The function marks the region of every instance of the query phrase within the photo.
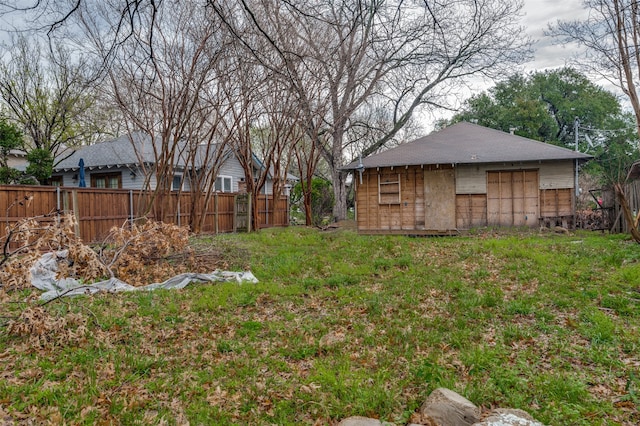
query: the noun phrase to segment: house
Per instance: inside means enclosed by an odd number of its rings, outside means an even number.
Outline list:
[[[83,159],[86,187],[132,189],[137,190],[144,189],[148,175],[148,188],[153,190],[156,186],[156,177],[153,173],[155,162],[154,148],[150,137],[140,131],[111,140],[84,147],[63,159],[55,166],[50,181],[53,185],[71,187],[80,187],[80,160]],[[227,150],[220,165],[215,185],[218,192],[237,192],[242,189],[245,178],[244,170],[237,158],[231,151]],[[188,166],[184,155],[177,155],[173,165],[174,171],[172,190],[191,190],[188,177],[191,166]],[[268,179],[262,192],[271,193],[273,183]],[[258,159],[254,157],[254,171],[264,167]],[[198,170],[207,167],[203,160],[199,160]],[[183,178],[186,172],[188,178]]]
[[[533,226],[557,224],[572,227],[575,213],[575,190],[578,164],[590,160],[589,155],[469,123],[462,122],[408,143],[352,163],[344,168],[355,172],[357,230],[362,233],[417,234],[443,234],[485,226]]]
[[[8,153],[6,158],[7,166],[16,169],[20,171],[25,171],[28,164],[26,157],[26,152],[22,150],[18,149],[11,149]]]

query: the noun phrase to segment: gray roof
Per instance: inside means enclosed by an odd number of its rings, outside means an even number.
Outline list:
[[[125,135],[116,139],[84,147],[76,151],[70,156],[64,159],[53,168],[55,172],[78,171],[80,158],[84,160],[85,168],[89,170],[96,169],[118,167],[135,167],[142,163],[152,164],[156,162],[150,136],[142,132],[134,132],[129,135]],[[198,145],[195,161],[198,167],[202,167],[207,159],[205,151],[206,145]],[[253,159],[255,168],[264,167],[262,163],[254,153]],[[186,163],[182,155],[174,166],[185,167]],[[233,154],[230,148],[226,146],[223,161]],[[288,175],[287,179],[298,179],[292,175]],[[218,149],[218,145],[212,145],[214,150]],[[161,143],[157,139],[155,144]],[[269,176],[273,175],[270,170]]]
[[[365,168],[416,165],[451,164],[472,164],[514,162],[549,161],[556,160],[572,160],[576,159],[585,161],[593,157],[592,156],[556,146],[466,122],[461,122],[413,141],[363,159],[362,162]],[[357,168],[359,161],[357,160],[344,167],[345,170],[353,170]]]
[[[130,167],[138,165],[142,163],[151,164],[156,163],[150,136],[141,132],[134,132],[129,135],[125,135],[113,140],[98,143],[79,149],[56,165],[53,170],[57,172],[64,171],[75,171],[79,169],[79,160],[82,158],[85,164],[85,168],[89,169],[117,167]],[[185,162],[180,160],[177,165],[182,167]],[[156,144],[160,143],[156,140]]]

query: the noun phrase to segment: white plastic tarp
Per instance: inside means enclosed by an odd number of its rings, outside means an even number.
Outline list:
[[[84,284],[73,278],[57,279],[58,262],[67,260],[68,250],[45,253],[30,269],[32,285],[45,292],[41,296],[41,300],[48,300],[64,296],[73,296],[103,292],[142,291],[149,291],[159,289],[181,289],[193,282],[225,282],[234,281],[240,283],[258,283],[257,279],[250,271],[238,272],[216,270],[211,273],[185,273],[177,275],[161,283],[155,283],[144,286],[135,287],[115,278],[89,284]]]

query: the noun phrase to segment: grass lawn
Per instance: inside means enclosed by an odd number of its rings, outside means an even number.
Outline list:
[[[347,416],[364,415],[404,425],[433,389],[447,386],[485,409],[498,406],[524,409],[546,425],[639,425],[640,421],[640,247],[624,237],[582,232],[571,235],[484,232],[466,236],[435,238],[361,236],[346,230],[325,232],[301,227],[263,230],[259,233],[198,238],[193,244],[213,244],[224,253],[231,269],[251,269],[260,284],[200,284],[182,290],[59,299],[40,308],[29,291],[1,296],[0,330],[0,421],[82,424],[239,424],[243,425],[330,424]],[[21,313],[30,320],[20,330],[9,333],[8,319]]]

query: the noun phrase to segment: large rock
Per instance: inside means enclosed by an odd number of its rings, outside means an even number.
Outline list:
[[[431,393],[420,408],[421,418],[430,420],[425,424],[431,424],[435,426],[470,426],[480,421],[480,409],[471,402],[457,393],[445,388],[438,388]]]
[[[476,423],[472,426],[544,426],[543,424],[537,421],[528,413],[522,410],[516,409],[507,409],[499,408],[491,411],[484,421]]]

